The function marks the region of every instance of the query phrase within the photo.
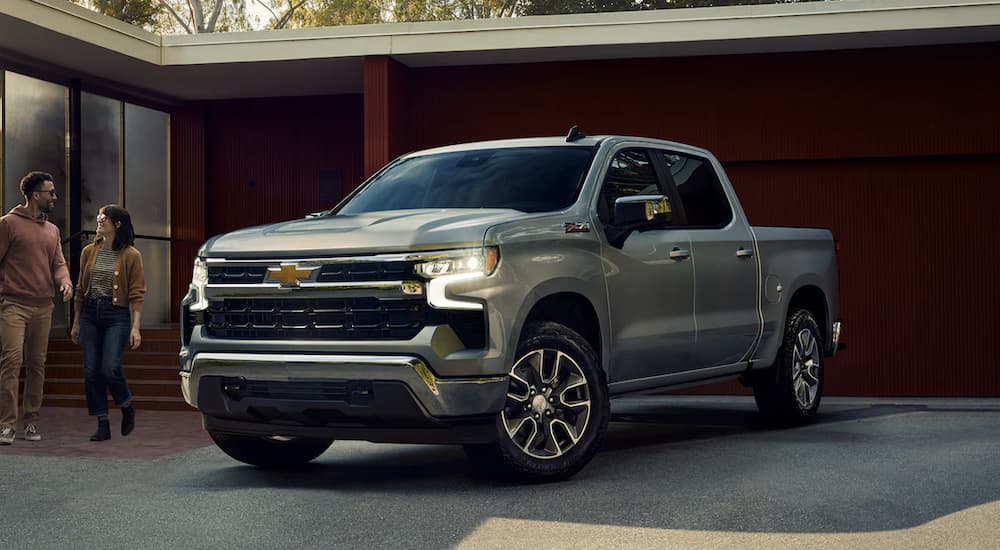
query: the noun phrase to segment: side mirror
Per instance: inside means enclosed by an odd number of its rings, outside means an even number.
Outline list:
[[[616,199],[614,207],[614,224],[605,225],[605,232],[611,246],[621,249],[629,235],[635,230],[639,230],[658,222],[665,221],[670,215],[672,211],[669,198],[663,195],[633,195]]]
[[[665,219],[672,211],[669,199],[663,195],[633,195],[616,199],[614,213],[615,225],[621,227],[638,227]]]

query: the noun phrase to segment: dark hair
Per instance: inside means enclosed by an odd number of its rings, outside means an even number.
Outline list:
[[[43,183],[46,181],[54,181],[52,175],[48,173],[39,171],[31,171],[22,178],[20,182],[20,190],[26,199]]]
[[[103,206],[100,210],[108,219],[110,223],[117,225],[115,237],[112,246],[113,250],[119,251],[131,245],[134,245],[135,237],[134,229],[129,212],[123,207],[113,204]]]

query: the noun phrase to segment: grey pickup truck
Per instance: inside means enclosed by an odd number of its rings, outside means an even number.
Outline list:
[[[297,220],[245,229],[211,238],[199,251],[189,292],[182,302],[181,384],[186,401],[202,412],[204,426],[220,449],[237,460],[262,467],[290,467],[318,458],[336,439],[463,445],[469,456],[492,472],[527,480],[564,479],[584,467],[596,453],[609,422],[609,399],[624,393],[737,378],[752,387],[760,412],[786,425],[814,419],[824,387],[824,361],[839,348],[838,269],[834,241],[828,229],[751,227],[719,162],[708,151],[674,142],[623,136],[585,136],[574,128],[564,137],[491,141],[438,148],[404,155],[381,169],[333,209]]]

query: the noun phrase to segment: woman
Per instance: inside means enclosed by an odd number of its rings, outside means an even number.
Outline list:
[[[109,388],[116,405],[122,410],[121,435],[126,436],[133,431],[135,424],[135,412],[130,391],[122,367],[122,357],[127,344],[134,350],[141,344],[140,323],[143,300],[146,290],[141,255],[134,246],[135,234],[129,213],[122,206],[108,205],[101,208],[97,217],[97,235],[94,242],[86,246],[81,252],[80,269],[75,295],[75,316],[71,332],[71,339],[82,346],[84,354],[85,391],[89,414],[98,418],[98,430],[90,437],[91,441],[103,441],[111,438],[106,392]]]

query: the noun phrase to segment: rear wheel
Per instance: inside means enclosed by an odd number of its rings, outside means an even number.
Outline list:
[[[509,386],[505,405],[496,419],[497,442],[489,445],[466,445],[468,455],[492,473],[525,481],[552,481],[568,478],[585,466],[597,451],[610,415],[606,381],[593,348],[582,336],[561,324],[546,322],[527,325],[517,351],[517,359],[509,372]]]
[[[755,376],[753,383],[754,396],[760,412],[773,421],[784,424],[800,424],[812,421],[816,417],[824,388],[823,341],[815,318],[809,310],[795,309],[790,312],[786,325],[783,342],[774,365]]]
[[[218,447],[229,456],[241,462],[252,465],[265,468],[282,468],[295,466],[307,463],[316,458],[328,449],[333,442],[333,439],[326,439],[248,436],[209,432],[210,436]]]

